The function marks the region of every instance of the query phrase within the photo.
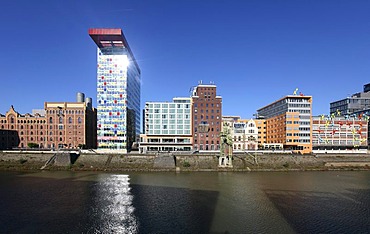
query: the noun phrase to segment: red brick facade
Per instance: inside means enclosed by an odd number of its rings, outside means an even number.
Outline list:
[[[205,85],[199,84],[194,90],[192,96],[192,103],[193,101],[192,109],[193,127],[192,125],[193,137],[193,146],[195,150],[219,150],[220,142],[220,135],[222,120],[222,97],[216,95],[216,86],[212,84],[210,85]]]
[[[56,103],[49,103],[45,102],[45,115],[37,114],[26,114],[22,115],[15,111],[13,105],[5,115],[0,115],[0,149],[23,148],[27,148],[29,143],[33,143],[38,144],[39,148],[47,149],[70,148],[77,148],[82,145],[88,148],[96,148],[96,110],[93,108],[88,108],[84,102],[80,102],[72,103],[68,102]]]

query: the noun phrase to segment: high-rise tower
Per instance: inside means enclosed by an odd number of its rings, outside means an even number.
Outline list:
[[[140,89],[141,85],[140,76],[140,69],[124,36],[121,29],[89,29],[89,34],[97,46],[97,126],[98,149],[126,150],[130,150],[133,142],[135,142],[139,136],[140,132]]]

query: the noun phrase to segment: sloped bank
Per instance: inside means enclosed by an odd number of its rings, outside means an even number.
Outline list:
[[[233,168],[219,168],[218,163],[218,156],[215,154],[191,154],[187,155],[183,154],[148,155],[138,154],[99,154],[95,153],[91,154],[83,153],[79,154],[74,160],[63,160],[64,164],[54,164],[46,165],[46,163],[56,152],[0,152],[0,170],[39,170],[43,167],[47,170],[63,170],[86,171],[275,171],[304,170],[366,170],[370,169],[370,155],[303,155],[269,154],[258,155],[246,154],[235,154],[233,157]]]

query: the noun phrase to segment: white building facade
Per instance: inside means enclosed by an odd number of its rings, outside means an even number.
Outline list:
[[[238,116],[224,116],[223,118],[223,122],[227,122],[229,126],[232,126],[231,136],[233,140],[233,152],[237,151],[256,150],[258,149],[258,128],[254,120],[253,119],[247,120],[240,119],[240,117]]]
[[[192,118],[191,107],[192,107],[191,98],[173,98],[173,102],[146,102],[144,112],[144,134],[140,134],[140,151],[144,153],[149,152],[157,152],[190,151],[192,150],[192,141],[191,122]]]

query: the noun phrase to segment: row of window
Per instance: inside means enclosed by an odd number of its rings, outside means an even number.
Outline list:
[[[34,132],[32,131],[30,131],[29,135],[34,135]],[[43,132],[42,131],[38,133],[38,135],[43,135]],[[24,135],[24,132],[22,131],[21,130],[20,135]],[[49,135],[53,135],[53,132],[51,131],[50,130]],[[63,132],[59,132],[59,135],[63,135]],[[72,132],[68,132],[68,134],[72,134]],[[81,134],[81,132],[78,132],[78,134]],[[35,134],[37,135],[37,133]]]
[[[46,110],[46,113],[51,114],[84,114],[84,111],[82,110]]]
[[[59,117],[59,124],[63,124],[63,119],[64,121],[63,117]],[[69,117],[68,119],[68,123],[71,124],[73,123],[72,117]],[[82,122],[82,118],[80,117],[79,116],[77,121],[80,125]],[[49,123],[53,123],[53,117],[50,117],[49,119]]]
[[[158,114],[163,113],[163,114],[172,113],[190,113],[190,109],[151,109],[147,110],[147,113],[153,114],[152,113]]]
[[[44,141],[44,140],[48,141],[52,141],[55,139],[52,137],[48,138],[50,139],[41,137],[37,139],[38,138],[29,137],[28,136],[27,141]],[[59,137],[59,141],[61,142],[63,141],[63,137]],[[20,140],[23,141],[26,139],[22,137],[21,136]],[[71,136],[70,138],[69,136],[69,140],[72,140]],[[82,138],[80,137],[77,139],[81,140]],[[58,140],[58,137],[54,138],[57,140]]]
[[[312,135],[308,133],[286,133],[286,136],[294,136],[305,137],[309,137]]]
[[[174,118],[181,119],[190,119],[190,114],[161,114],[163,115],[159,114],[150,114],[146,117],[150,120],[148,121],[152,121],[154,119],[162,119],[160,118],[165,119],[176,119]]]
[[[210,105],[207,103],[206,102],[204,106],[203,103],[200,103],[199,106],[201,107],[205,106],[206,108],[211,107],[211,108],[215,106],[214,105],[212,102]],[[194,103],[194,107],[197,108],[198,106],[198,104],[196,103]],[[219,104],[216,104],[216,107],[219,107]]]
[[[155,104],[149,103],[151,104],[147,104],[147,108],[148,106],[150,111],[151,109],[155,108],[158,109],[162,108],[162,111],[168,109],[168,108],[173,109],[177,108],[178,109],[183,109],[181,108],[190,109],[190,104],[178,104],[170,103],[172,104],[166,103],[158,104],[160,103]]]
[[[190,129],[190,125],[170,125],[164,124],[166,125],[149,125],[146,127],[150,130],[151,129],[164,129],[162,130],[171,129]]]
[[[44,120],[17,120],[17,123],[31,123],[35,124],[35,123],[39,124],[42,123],[46,123],[46,121]],[[10,121],[11,124],[14,124],[15,123],[14,118],[11,118]],[[7,120],[0,120],[0,123],[7,123]]]
[[[182,138],[162,138],[164,139],[156,138],[150,138],[146,141],[149,143],[191,143],[189,138],[184,139]],[[142,140],[141,142],[143,142]]]
[[[191,135],[190,130],[148,130],[148,135],[155,135],[168,134],[173,135],[178,134],[183,135],[181,134],[187,135]]]

